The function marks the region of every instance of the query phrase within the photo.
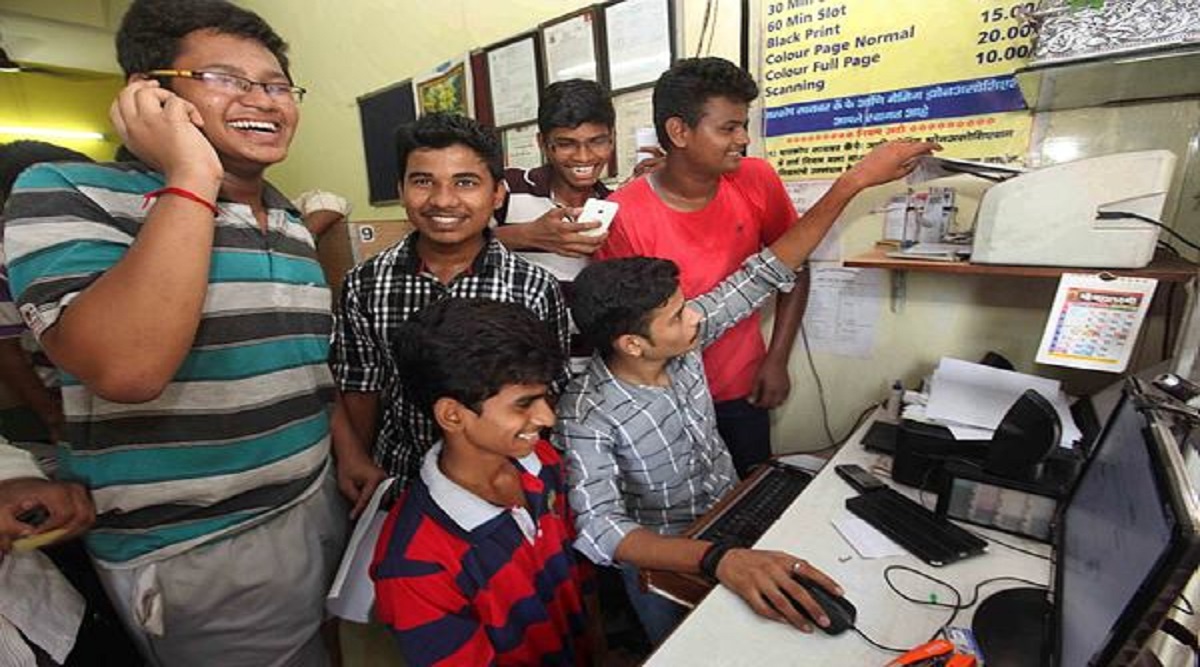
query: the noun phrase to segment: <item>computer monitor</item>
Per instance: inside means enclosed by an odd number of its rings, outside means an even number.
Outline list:
[[[1055,537],[1055,578],[1049,614],[1043,597],[1021,590],[1003,591],[981,604],[974,623],[986,664],[999,666],[1005,662],[988,654],[1009,652],[1017,634],[1004,628],[1007,618],[1050,620],[1048,637],[1043,633],[1039,655],[1027,652],[1018,664],[1053,664],[1068,667],[1120,665],[1131,662],[1165,617],[1200,563],[1200,518],[1195,491],[1168,421],[1146,400],[1142,382],[1130,379],[1071,495],[1063,506]]]
[[[1189,480],[1180,449],[1163,414],[1149,406],[1141,382],[1132,378],[1101,442],[1064,509],[1056,545],[1055,605],[1057,614],[1056,653],[1060,665],[1096,665],[1123,664],[1133,659],[1162,622],[1200,562],[1200,529],[1196,493]]]

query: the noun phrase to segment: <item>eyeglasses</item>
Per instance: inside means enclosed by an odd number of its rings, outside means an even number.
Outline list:
[[[581,142],[581,141],[563,138],[557,138],[550,141],[549,146],[550,150],[555,153],[572,154],[582,151],[585,147],[593,153],[599,153],[607,150],[612,146],[613,140],[611,135],[604,135],[591,138]]]
[[[221,72],[166,69],[147,71],[146,76],[157,77],[175,77],[195,79],[214,89],[242,95],[250,93],[256,85],[261,87],[268,96],[278,100],[301,102],[307,89],[284,82],[259,82],[237,75]]]

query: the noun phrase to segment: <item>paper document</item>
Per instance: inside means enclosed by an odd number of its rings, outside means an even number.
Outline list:
[[[901,415],[903,419],[928,424],[943,426],[947,428],[955,440],[990,440],[993,436],[995,429],[965,425],[957,422],[932,419],[927,416],[925,406],[926,396],[921,395],[922,397],[920,402],[909,403],[904,405]]]
[[[866,359],[871,358],[878,322],[883,308],[884,294],[884,271],[876,269],[860,269],[826,265],[813,265],[808,305],[803,322],[806,337],[812,351]]]
[[[1059,445],[1069,446],[1083,436],[1070,413],[1068,398],[1061,392],[1059,381],[949,358],[942,358],[932,377],[929,400],[925,412],[926,417],[939,423],[994,429],[998,426],[1006,413],[1027,389],[1035,390],[1054,406],[1062,424],[1062,438]]]
[[[968,174],[995,181],[1006,180],[1027,170],[1020,166],[980,162],[950,158],[945,158],[930,156],[926,156],[919,159],[916,169],[907,176],[906,180],[910,186],[934,179],[961,174]]]
[[[326,599],[326,609],[331,615],[359,623],[370,623],[374,600],[374,587],[369,575],[369,569],[374,553],[374,549],[388,512],[379,509],[383,498],[395,479],[390,477],[379,484],[355,526]]]
[[[909,214],[909,200],[906,194],[892,196],[882,210],[884,227],[882,239],[899,243],[905,239],[914,238],[913,227],[916,223],[914,217]]]
[[[1085,369],[1120,372],[1126,369],[1139,332],[1153,297],[1157,280],[1145,278],[1104,278],[1098,275],[1063,273],[1038,351],[1036,362]]]
[[[785,183],[785,188],[798,214],[802,216],[824,196],[831,188],[835,181],[795,181]],[[840,218],[826,233],[819,244],[809,255],[809,261],[823,261],[840,262],[842,258],[842,233],[848,223]]]
[[[855,516],[838,516],[830,521],[834,527],[862,558],[869,559],[904,555],[906,551],[885,535],[863,520]]]

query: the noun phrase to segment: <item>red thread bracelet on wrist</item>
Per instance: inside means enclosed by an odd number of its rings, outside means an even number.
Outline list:
[[[177,187],[165,187],[160,189],[149,192],[144,195],[144,201],[143,208],[149,206],[151,201],[165,194],[171,194],[185,198],[200,204],[210,210],[215,216],[220,214],[216,204],[207,200],[195,193],[185,189]]]

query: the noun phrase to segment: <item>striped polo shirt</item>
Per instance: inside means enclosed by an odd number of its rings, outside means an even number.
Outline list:
[[[326,363],[331,325],[330,296],[310,236],[286,198],[267,185],[268,228],[264,233],[248,205],[219,201],[207,293],[192,348],[161,395],[148,403],[126,404],[103,400],[66,372],[62,373],[66,444],[60,452],[60,477],[78,481],[89,487],[99,515],[86,540],[94,556],[110,565],[135,565],[168,557],[264,521],[315,492],[328,463],[332,379]],[[138,163],[42,164],[23,172],[6,207],[4,241],[13,292],[26,323],[38,335],[54,323],[75,297],[123,257],[149,214],[142,195],[164,186],[163,176]]]
[[[530,455],[515,461],[528,507],[502,508],[476,496],[444,475],[437,466],[442,444],[437,444],[425,455],[419,475],[389,513],[377,544],[372,572],[376,591],[376,614],[396,635],[407,665],[588,665],[582,579],[586,576],[571,547],[574,531],[566,498],[561,458],[546,440],[540,440]]]
[[[58,370],[49,359],[25,324],[17,308],[10,291],[7,267],[4,262],[2,250],[0,250],[0,340],[17,338],[22,349],[29,354],[33,369],[43,386],[54,391],[59,385]]]

